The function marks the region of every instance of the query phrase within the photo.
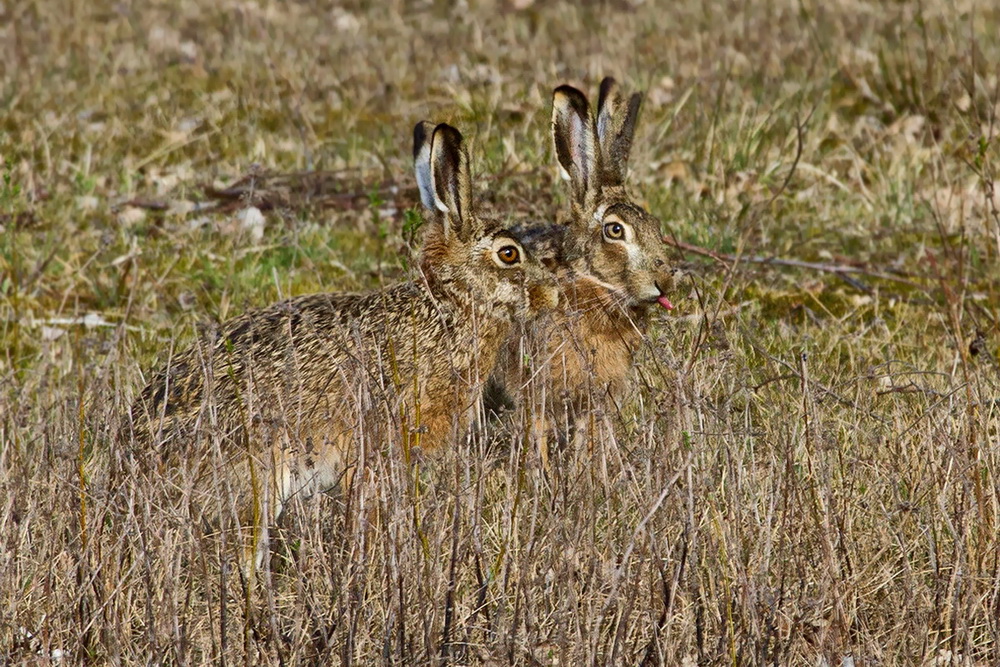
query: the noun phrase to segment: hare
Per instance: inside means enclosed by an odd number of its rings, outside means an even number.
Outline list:
[[[461,133],[447,124],[434,125],[424,121],[414,130],[414,160],[420,198],[429,215],[417,280],[362,294],[314,294],[292,298],[239,316],[222,324],[214,337],[207,337],[174,358],[144,389],[122,422],[121,441],[162,471],[186,469],[197,479],[222,478],[230,489],[239,525],[252,528],[258,565],[261,557],[259,530],[279,515],[290,497],[328,490],[351,479],[352,471],[360,466],[358,441],[383,443],[395,435],[427,452],[446,445],[470,424],[486,378],[515,322],[556,306],[558,292],[553,278],[498,221],[479,214],[472,192],[468,158]],[[209,488],[204,499],[224,506]]]
[[[673,285],[673,272],[665,254],[659,221],[631,199],[623,185],[641,99],[639,92],[624,100],[614,79],[606,77],[601,84],[596,123],[586,95],[567,84],[554,89],[551,127],[555,152],[562,174],[571,184],[571,207],[567,225],[542,225],[518,231],[524,244],[556,273],[560,292],[560,308],[550,316],[527,325],[526,331],[509,339],[490,383],[487,400],[494,405],[511,401],[504,391],[525,388],[530,377],[545,380],[547,412],[561,424],[563,436],[593,400],[620,400],[636,353],[646,331],[651,307],[674,308],[667,296]],[[533,373],[520,362],[527,357],[542,369]]]

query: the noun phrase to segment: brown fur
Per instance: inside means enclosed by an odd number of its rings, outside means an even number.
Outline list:
[[[120,441],[132,454],[164,473],[180,469],[206,479],[221,468],[235,496],[241,523],[255,523],[278,515],[290,496],[329,489],[358,465],[356,444],[361,440],[376,446],[394,439],[429,450],[445,446],[468,427],[481,387],[514,323],[555,305],[556,289],[551,276],[524,252],[516,238],[494,221],[477,216],[473,207],[466,154],[457,129],[423,123],[415,130],[415,157],[422,198],[430,213],[418,279],[368,294],[315,294],[293,298],[230,320],[170,361],[144,390],[123,422]],[[510,245],[518,249],[524,261],[513,267],[499,264],[493,254]]]
[[[657,299],[672,290],[673,274],[663,246],[659,221],[634,202],[623,186],[640,97],[634,94],[626,104],[612,79],[603,81],[596,124],[584,94],[565,85],[555,90],[553,106],[553,135],[558,161],[571,183],[573,197],[568,225],[540,226],[518,231],[527,246],[557,274],[560,293],[560,310],[535,322],[508,341],[490,385],[494,405],[500,385],[515,394],[534,376],[548,382],[548,413],[565,414],[564,407],[577,416],[595,401],[618,400],[623,396],[636,351],[648,326],[650,309],[658,306]],[[610,240],[604,227],[611,221],[627,226],[626,240]]]

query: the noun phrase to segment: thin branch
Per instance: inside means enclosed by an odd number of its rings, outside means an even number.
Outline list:
[[[789,170],[781,185],[772,195],[761,210],[766,210],[776,201],[779,196],[783,194],[789,185],[796,171],[801,159],[804,149],[804,130],[816,110],[816,106],[813,106],[804,120],[800,123],[796,122],[796,131],[797,139],[796,152]]]
[[[930,289],[901,276],[881,271],[875,271],[861,267],[845,264],[833,264],[810,262],[802,260],[763,256],[743,256],[737,257],[673,239],[668,236],[663,238],[664,242],[683,251],[711,258],[727,266],[738,262],[783,267],[790,267],[835,274],[850,282],[848,274],[861,275],[901,283],[930,295]]]

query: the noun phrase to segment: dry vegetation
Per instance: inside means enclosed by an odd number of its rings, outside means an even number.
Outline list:
[[[512,3],[366,3],[26,0],[0,6],[0,663],[300,664],[304,663],[993,665],[1000,662],[1000,219],[996,175],[1000,13],[994,3],[961,0],[859,1]],[[661,219],[687,277],[642,354],[634,399],[592,431],[584,447],[562,451],[546,470],[517,426],[408,469],[390,442],[372,459],[372,484],[300,504],[283,518],[267,576],[247,587],[233,567],[216,567],[218,543],[205,540],[184,504],[155,504],[156,489],[136,482],[111,508],[90,490],[81,463],[107,445],[114,420],[172,348],[191,342],[198,326],[292,294],[376,286],[404,276],[416,242],[409,131],[422,117],[453,122],[474,139],[478,172],[495,175],[489,195],[502,209],[550,219],[564,202],[552,171],[547,129],[550,90],[565,81],[592,92],[606,73],[647,92],[633,163],[632,187]],[[320,172],[308,178],[269,178],[268,173]]]

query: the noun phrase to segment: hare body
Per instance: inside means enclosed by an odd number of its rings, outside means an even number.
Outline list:
[[[468,426],[486,379],[514,323],[555,305],[557,293],[551,277],[498,222],[478,216],[473,205],[467,158],[460,133],[449,126],[420,123],[415,130],[415,162],[422,200],[432,215],[426,227],[420,276],[417,280],[367,294],[316,294],[294,298],[240,315],[171,360],[143,391],[120,429],[123,445],[162,472],[181,470],[198,479],[223,479],[232,496],[240,524],[255,527],[280,513],[285,503],[296,494],[308,495],[338,485],[360,464],[358,443],[382,444],[394,435],[427,451],[445,445]]]
[[[378,442],[403,428],[413,444],[432,451],[466,429],[481,385],[512,322],[487,317],[473,303],[461,304],[421,283],[405,283],[380,292],[364,294],[317,294],[300,297],[246,313],[222,325],[219,331],[177,356],[143,392],[133,411],[135,439],[140,447],[151,446],[160,466],[188,465],[204,454],[203,465],[218,465],[209,444],[214,436],[219,439],[223,460],[232,467],[233,491],[239,496],[249,495],[257,471],[273,470],[270,488],[264,489],[277,516],[283,503],[296,493],[306,495],[333,487],[354,463],[350,442],[362,430],[370,442]]]
[[[555,273],[560,292],[560,309],[527,325],[507,342],[489,391],[494,405],[500,388],[515,393],[528,386],[529,378],[544,382],[546,414],[565,429],[596,402],[619,401],[625,392],[635,353],[645,336],[652,307],[673,308],[666,296],[673,286],[673,272],[666,257],[659,221],[634,202],[624,187],[627,164],[641,97],[636,93],[625,103],[613,79],[603,80],[596,122],[584,93],[565,85],[554,91],[552,129],[556,155],[562,171],[572,186],[571,208],[565,225],[545,225],[516,230],[527,247]]]

